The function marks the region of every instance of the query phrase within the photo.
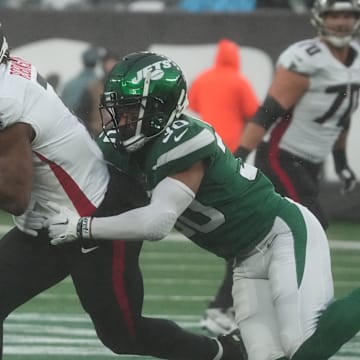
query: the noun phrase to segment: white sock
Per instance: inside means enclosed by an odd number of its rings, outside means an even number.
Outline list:
[[[221,359],[223,355],[223,348],[221,343],[216,339],[213,339],[217,342],[219,349],[219,350],[217,354],[213,359],[214,360],[221,360]]]

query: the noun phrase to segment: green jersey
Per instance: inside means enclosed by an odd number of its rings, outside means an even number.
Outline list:
[[[151,191],[164,178],[184,171],[198,161],[203,161],[208,165],[199,189],[193,202],[179,218],[176,224],[176,228],[187,237],[200,246],[224,258],[228,258],[251,251],[265,236],[271,229],[276,216],[285,208],[291,204],[275,192],[273,186],[261,171],[233,156],[211,126],[197,119],[183,114],[179,119],[175,120],[164,132],[147,144],[139,151],[130,155],[129,163],[136,161],[144,175],[146,179],[147,190]],[[117,150],[109,150],[110,143],[100,136],[99,143],[108,161],[119,164]]]

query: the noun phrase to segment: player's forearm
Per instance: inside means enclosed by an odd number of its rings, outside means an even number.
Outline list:
[[[263,127],[259,125],[252,122],[249,122],[246,126],[245,128],[240,142],[241,146],[251,151],[256,148],[261,141],[266,131]]]
[[[92,218],[88,236],[94,239],[104,239],[145,240],[160,240],[169,234],[178,218],[192,202],[195,195],[192,190],[183,183],[173,178],[164,178],[156,187],[153,192],[151,202],[149,205],[135,209],[119,215],[105,218]]]
[[[0,208],[5,211],[17,216],[22,214],[26,209],[29,203],[31,194],[32,182],[32,172],[30,169],[26,169],[25,163],[23,167],[19,166],[17,170],[13,171],[10,167],[5,166],[5,167],[0,166]],[[9,165],[12,167],[14,165]]]
[[[195,196],[194,192],[186,185],[177,179],[167,177],[160,182],[155,188],[153,192],[150,204],[114,216],[101,218],[81,217],[76,213],[65,207],[50,202],[46,205],[56,214],[45,222],[45,226],[49,228],[49,235],[51,239],[51,244],[56,245],[72,241],[79,240],[85,242],[89,240],[125,240],[129,241],[146,240],[159,240],[169,234],[178,218],[192,202]]]
[[[123,240],[130,241],[149,240],[153,241],[160,240],[169,234],[175,224],[177,217],[176,213],[169,212],[165,212],[155,215],[151,206],[145,206],[147,207],[131,210],[122,214],[114,216],[101,218],[92,218],[90,228],[90,238],[97,240],[103,239],[108,240]]]
[[[30,200],[32,188],[33,174],[32,151],[30,143],[31,133],[31,128],[25,124],[16,124],[4,130],[0,131],[0,208],[14,215],[21,215],[26,209]]]

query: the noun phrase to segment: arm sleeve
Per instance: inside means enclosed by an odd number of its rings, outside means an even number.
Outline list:
[[[170,177],[166,177],[155,187],[152,195],[150,204],[115,216],[100,218],[93,218],[91,226],[91,237],[98,240],[102,239],[117,240],[115,239],[128,240],[160,240],[170,233],[177,219],[191,203],[195,196],[194,192],[183,183]]]

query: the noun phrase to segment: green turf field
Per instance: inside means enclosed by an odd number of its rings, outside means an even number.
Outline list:
[[[100,344],[88,319],[80,307],[70,280],[66,280],[21,307],[6,320],[5,327],[4,346],[5,360],[43,360],[47,359],[62,360],[76,360],[80,359],[99,360],[114,356]],[[144,313],[173,319],[182,326],[195,332],[201,332],[198,323],[204,309],[214,293],[223,275],[223,261],[203,251],[187,241],[176,241],[174,236],[174,241],[168,240],[155,243],[146,243],[141,258],[141,262],[145,283],[145,300]],[[328,232],[331,243],[336,293],[337,297],[360,284],[360,224],[333,224]],[[339,354],[332,359],[338,360],[354,360],[360,358],[360,336],[345,346]],[[9,225],[9,217],[0,213],[0,224]],[[139,358],[134,356],[116,356],[123,360]],[[140,357],[144,359],[155,359],[148,357]]]

